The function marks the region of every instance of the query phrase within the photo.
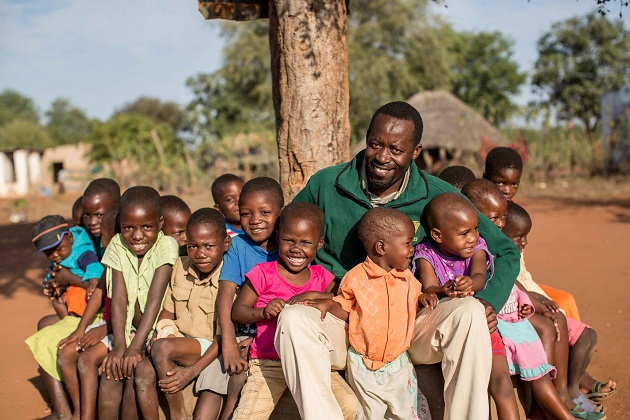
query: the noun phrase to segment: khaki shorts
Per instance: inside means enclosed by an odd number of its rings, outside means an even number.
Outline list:
[[[201,372],[196,380],[195,391],[199,392],[207,390],[212,391],[219,394],[226,395],[230,376],[228,372],[224,368],[222,355],[219,355],[216,359]],[[250,336],[236,336],[237,343],[238,343],[251,338]]]

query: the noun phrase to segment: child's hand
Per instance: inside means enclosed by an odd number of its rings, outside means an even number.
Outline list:
[[[453,281],[455,285],[455,291],[460,293],[460,297],[474,296],[474,292],[472,289],[473,283],[472,279],[468,276],[455,276]]]
[[[86,290],[86,294],[87,300],[89,300],[97,287],[99,280],[99,279],[94,278],[96,279],[91,279],[88,281],[88,285]]]
[[[268,304],[263,310],[262,314],[264,319],[269,319],[276,318],[285,306],[285,301],[278,298],[276,298],[271,300]]]
[[[558,324],[557,318],[553,312],[549,311],[545,311],[541,313],[541,315],[549,319],[553,322],[556,332],[556,341],[560,341],[561,337],[560,330]]]
[[[456,290],[456,282],[453,280],[449,280],[451,281],[446,282],[442,287],[444,295],[450,298],[457,298],[464,297],[464,296],[461,291]]]
[[[142,359],[142,353],[140,349],[129,347],[125,351],[122,357],[121,364],[122,372],[124,376],[128,379],[133,378],[133,374],[136,366]]]
[[[430,307],[431,309],[435,309],[439,301],[438,296],[434,293],[423,293],[419,298],[419,304],[424,307]]]
[[[55,268],[55,277],[54,277],[57,283],[62,286],[66,286],[69,285],[71,272],[65,267],[59,266],[57,267],[59,268]]]
[[[165,379],[159,380],[158,384],[160,388],[164,393],[169,394],[175,393],[180,391],[189,383],[196,377],[189,367],[176,366],[166,373],[167,377]]]
[[[309,300],[304,300],[298,303],[315,308],[319,310],[321,314],[321,320],[324,320],[327,314],[335,303],[332,299],[307,299]]]
[[[522,318],[526,318],[533,313],[533,308],[531,305],[527,304],[522,304],[519,309],[519,316]]]
[[[557,303],[552,300],[545,298],[541,299],[540,298],[540,303],[550,312],[555,313],[559,312],[559,307]]]
[[[107,336],[107,325],[102,325],[92,329],[86,333],[78,340],[77,347],[78,350],[85,350],[99,343],[103,339]]]
[[[240,343],[229,344],[222,346],[222,352],[224,368],[230,375],[235,374],[240,374],[248,369],[248,363],[246,359],[247,352],[241,352],[241,347],[248,348],[246,342],[247,341],[251,342],[251,338]]]
[[[67,337],[61,340],[58,345],[58,349],[62,349],[64,347],[69,344],[76,343],[77,343],[79,339],[83,336],[84,333],[77,330],[74,331],[74,332]],[[75,346],[76,350],[79,350],[78,344],[77,346]]]
[[[122,357],[125,351],[125,348],[121,346],[117,347],[115,346],[113,350],[107,354],[105,358],[102,363],[102,369],[108,380],[112,378],[116,381],[123,380],[123,374],[121,366]]]

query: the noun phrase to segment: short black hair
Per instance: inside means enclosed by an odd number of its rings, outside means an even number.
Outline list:
[[[467,210],[472,210],[476,215],[477,213],[476,208],[460,194],[453,192],[447,192],[438,195],[433,198],[425,208],[426,219],[430,229],[436,228],[440,229],[441,227],[437,221],[440,218],[448,218],[452,213]]]
[[[188,231],[193,228],[200,226],[207,226],[213,229],[223,238],[227,237],[227,233],[224,216],[218,210],[211,208],[201,208],[192,213],[188,221],[186,229]]]
[[[313,223],[316,227],[319,235],[323,235],[325,223],[325,216],[323,210],[313,203],[303,202],[293,202],[284,207],[278,221],[278,231],[280,229],[292,220],[305,220]]]
[[[175,213],[184,213],[191,214],[191,209],[181,198],[174,195],[165,195],[160,198],[161,203],[163,215],[167,215]]]
[[[423,130],[423,121],[420,114],[416,108],[406,102],[398,101],[394,101],[386,104],[380,107],[374,114],[370,122],[366,137],[367,140],[372,130],[374,122],[377,116],[381,114],[404,120],[410,121],[414,123],[414,131],[412,141],[414,147],[418,145],[421,141]]]
[[[154,209],[159,218],[163,215],[162,206],[159,193],[154,188],[147,186],[135,186],[126,190],[121,196],[119,206],[119,213],[122,214],[129,209],[135,208]]]
[[[234,182],[238,182],[244,185],[244,180],[240,177],[234,174],[228,173],[229,174],[224,174],[215,179],[211,187],[211,191],[213,199],[216,203],[218,199],[219,190],[229,183]]]
[[[93,180],[89,183],[84,192],[83,195],[84,196],[106,195],[110,197],[113,203],[118,203],[121,197],[120,192],[120,188],[119,184],[115,181],[111,179],[107,178],[101,178]]]
[[[523,167],[523,162],[519,153],[514,149],[507,147],[495,147],[486,155],[484,176],[491,176],[497,173],[498,171],[506,169],[514,169],[522,171]]]
[[[507,210],[506,221],[503,231],[507,236],[507,232],[514,228],[517,223],[522,222],[527,223],[531,225],[532,221],[530,216],[526,210],[521,206],[517,204],[512,201],[508,201]]]
[[[490,197],[494,197],[500,201],[505,199],[504,195],[495,183],[486,179],[481,178],[471,181],[464,186],[461,191],[463,195],[465,195],[478,209],[480,204],[485,203]]]
[[[467,167],[460,165],[453,165],[455,166],[450,166],[442,170],[438,177],[443,180],[447,182],[455,187],[460,190],[469,182],[475,180],[476,178],[475,174]]]
[[[284,207],[284,198],[282,188],[278,182],[272,178],[268,177],[256,177],[245,183],[241,192],[239,200],[239,206],[248,194],[255,193],[263,193],[271,195],[275,199],[276,199],[280,208]]]
[[[405,223],[412,223],[410,218],[401,211],[387,207],[376,207],[367,211],[361,218],[357,226],[357,231],[358,237],[367,252],[372,248],[377,241],[382,240],[386,241],[390,238],[401,233]]]

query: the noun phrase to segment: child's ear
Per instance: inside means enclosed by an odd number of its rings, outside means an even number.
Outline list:
[[[160,215],[159,224],[158,230],[162,230],[163,225],[164,221],[164,217]]]
[[[441,231],[440,230],[436,228],[432,228],[430,232],[430,235],[433,240],[437,243],[441,243],[442,241],[441,237],[442,235]]]
[[[231,236],[227,235],[226,236],[224,243],[224,253],[229,251],[229,250],[231,246],[232,241],[230,240],[232,239]]]
[[[319,241],[317,245],[317,250],[320,250],[322,247],[324,243],[325,238],[323,236]]]
[[[379,240],[375,243],[374,247],[376,255],[380,256],[381,257],[385,255],[385,243],[383,240]]]
[[[215,203],[213,207],[220,212],[221,212],[219,205]]]
[[[74,239],[73,234],[70,230],[68,233],[68,236],[71,247],[73,245]]]

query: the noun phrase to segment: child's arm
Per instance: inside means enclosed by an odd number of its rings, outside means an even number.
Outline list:
[[[466,287],[465,291],[477,292],[483,289],[486,285],[487,267],[487,255],[485,250],[476,251],[471,258],[469,269],[469,278],[471,279],[470,288]],[[459,287],[460,281],[457,281],[456,290],[460,290]]]
[[[103,370],[109,380],[113,376],[113,380],[123,380],[123,373],[121,367],[121,360],[124,353],[127,348],[125,334],[125,329],[127,301],[127,292],[122,272],[112,269],[112,278],[111,285],[112,289],[111,312],[111,316],[112,330],[114,338],[114,347],[112,351],[108,353],[102,363]]]
[[[172,265],[168,264],[164,264],[156,269],[149,289],[146,306],[136,333],[129,346],[125,352],[122,359],[122,366],[123,372],[127,378],[132,378],[135,367],[142,359],[142,349],[153,326],[157,318],[167,286],[172,274]]]
[[[68,268],[58,265],[54,268],[55,274],[54,278],[58,284],[64,286],[68,285],[77,286],[86,289],[88,284],[83,282],[83,279],[77,275],[73,274]]]
[[[194,363],[190,366],[186,367],[177,365],[172,369],[166,373],[167,378],[159,380],[158,385],[163,392],[168,394],[177,392],[181,390],[194,379],[198,377],[200,373],[218,357],[220,348],[220,339],[217,335],[214,340],[206,352]]]
[[[416,271],[415,275],[421,283],[423,287],[423,293],[432,293],[438,296],[456,297],[460,297],[460,293],[455,290],[455,282],[451,280],[440,286],[434,269],[430,262],[423,258],[418,258],[416,264]]]
[[[321,319],[323,320],[328,312],[336,317],[344,321],[348,321],[349,313],[344,310],[340,304],[336,301],[332,299],[315,299],[313,300],[306,300],[299,302],[306,306],[310,306],[315,308],[319,310],[321,314]]]
[[[218,289],[217,302],[218,321],[221,334],[221,351],[224,361],[224,369],[228,372],[234,374],[239,374],[247,369],[247,361],[242,356],[239,350],[239,346],[236,340],[235,328],[231,316],[234,299],[237,289],[237,284],[227,280],[220,280]]]
[[[105,294],[106,282],[104,273],[98,283],[98,287],[95,290],[93,296],[95,298],[89,300],[80,322],[78,326],[74,332],[59,343],[58,348],[61,349],[66,345],[74,342],[80,339],[84,335],[87,328],[93,321],[95,316],[102,306],[103,298]],[[77,350],[79,350],[79,346],[77,346]]]
[[[236,322],[243,324],[251,324],[256,323],[265,319],[271,319],[277,317],[284,307],[285,301],[278,298],[271,300],[266,307],[260,308],[254,308],[258,296],[249,280],[246,281],[235,301],[232,310],[232,319]]]
[[[295,295],[285,302],[288,304],[295,304],[300,303],[306,300],[331,299],[335,296],[332,291],[336,285],[335,280],[332,280],[326,288],[325,292],[310,291],[302,293]]]

